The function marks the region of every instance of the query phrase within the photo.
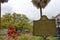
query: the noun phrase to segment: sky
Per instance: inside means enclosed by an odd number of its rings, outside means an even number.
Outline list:
[[[11,13],[12,14],[14,12],[21,14],[25,14],[29,19],[34,20],[39,20],[40,18],[40,10],[35,7],[32,3],[31,1],[33,0],[16,0],[18,1],[14,0],[10,0],[6,3],[1,3],[1,16],[5,14],[6,13]],[[45,14],[48,18],[52,18],[52,16],[56,16],[56,15],[60,14],[60,0],[51,0],[46,7],[42,10],[43,14],[44,16]]]

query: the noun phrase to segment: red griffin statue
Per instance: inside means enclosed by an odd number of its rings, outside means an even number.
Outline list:
[[[12,40],[13,37],[15,40],[17,40],[17,37],[20,35],[14,30],[16,30],[14,25],[11,25],[8,31],[8,38],[9,36],[8,40]]]

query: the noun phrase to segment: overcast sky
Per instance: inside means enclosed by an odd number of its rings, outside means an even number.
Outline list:
[[[33,0],[10,0],[6,3],[1,4],[1,16],[5,14],[6,13],[13,13],[14,12],[27,15],[28,18],[32,20],[38,20],[40,17],[40,10],[35,7],[32,3],[31,1]],[[52,18],[52,16],[55,16],[59,14],[60,12],[60,0],[51,0],[48,4],[44,10],[43,8],[43,15],[44,15],[48,16],[48,18]]]

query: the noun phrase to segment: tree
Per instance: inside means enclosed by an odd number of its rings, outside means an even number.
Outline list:
[[[42,8],[45,8],[47,4],[48,4],[50,0],[32,0],[33,5],[37,7],[38,8],[40,8],[40,14],[42,18]]]
[[[1,27],[2,27],[7,28],[9,26],[10,22],[10,20],[11,14],[5,14],[5,16],[4,14],[2,18],[1,16]],[[5,26],[6,26],[6,27],[5,27]]]
[[[45,6],[51,1],[49,0],[32,0],[33,5],[37,7],[38,8],[40,8],[40,6],[43,8],[47,7]]]
[[[26,15],[22,14],[18,14],[14,13],[13,14],[7,13],[1,17],[1,28],[10,28],[8,27],[12,24],[18,29],[22,29],[20,28],[25,29],[26,28],[30,30],[31,32],[32,30],[32,26],[29,22],[29,20]]]
[[[8,0],[1,0],[1,3],[8,2]]]

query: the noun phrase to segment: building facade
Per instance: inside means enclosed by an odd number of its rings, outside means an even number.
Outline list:
[[[60,27],[60,14],[56,15],[55,17],[51,17],[56,20],[56,26],[57,28]]]

